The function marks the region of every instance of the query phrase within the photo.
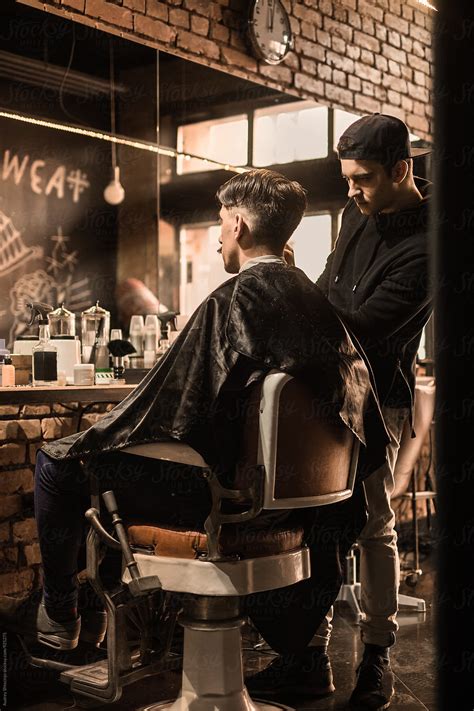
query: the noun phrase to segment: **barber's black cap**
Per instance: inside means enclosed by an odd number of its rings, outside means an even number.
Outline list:
[[[410,143],[409,132],[408,128],[404,122],[396,117],[377,113],[360,118],[348,127],[339,140],[337,150],[339,159],[372,160],[385,164],[393,164],[397,161],[429,153],[431,149],[423,148],[413,148]]]

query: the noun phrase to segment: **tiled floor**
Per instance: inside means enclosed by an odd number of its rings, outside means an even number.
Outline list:
[[[392,666],[396,677],[395,694],[390,709],[394,711],[418,711],[424,709],[437,711],[434,671],[433,624],[431,605],[433,579],[430,573],[422,577],[415,593],[425,598],[428,604],[428,612],[424,622],[418,613],[400,614],[399,619],[400,627],[397,644],[392,651]],[[358,628],[346,607],[340,606],[336,614],[330,652],[337,691],[328,698],[308,701],[302,704],[291,698],[278,699],[283,703],[307,711],[335,711],[346,709],[353,683],[354,673],[361,651]],[[54,675],[46,675],[44,671],[24,668],[12,649],[9,656],[16,668],[12,670],[12,683],[8,689],[8,708],[14,708],[20,711],[56,711],[73,708],[73,700],[65,687],[54,679]],[[137,711],[154,702],[175,697],[179,688],[180,678],[177,673],[169,672],[158,677],[146,679],[126,688],[120,701],[113,704],[99,707],[113,711]],[[246,655],[247,665],[263,667],[269,656]],[[411,595],[412,590],[405,588],[403,592]],[[13,688],[13,677],[17,682]]]

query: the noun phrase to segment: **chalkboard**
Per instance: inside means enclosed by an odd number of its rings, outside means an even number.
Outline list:
[[[33,300],[49,303],[54,307],[64,302],[67,308],[78,314],[99,299],[102,306],[114,312],[117,228],[117,209],[108,205],[103,198],[103,191],[111,176],[110,144],[86,137],[59,132],[53,129],[0,118],[0,337],[4,337],[11,347],[14,339],[25,331],[28,318],[26,302]],[[29,111],[26,102],[18,101],[9,110]],[[0,90],[0,100],[5,98],[5,91]]]

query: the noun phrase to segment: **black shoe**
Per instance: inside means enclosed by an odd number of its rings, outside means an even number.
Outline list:
[[[84,578],[82,579],[78,575],[78,609],[81,619],[81,627],[79,641],[97,646],[104,640],[107,628],[107,615],[102,602],[88,581]]]
[[[394,692],[394,678],[387,652],[383,653],[375,651],[371,645],[366,645],[364,656],[356,672],[357,677],[356,686],[350,698],[350,707],[358,711],[381,711],[388,708]]]
[[[35,641],[54,649],[66,651],[76,648],[78,644],[81,621],[80,616],[74,619],[58,622],[50,618],[43,601],[41,592],[36,591],[23,599],[17,599],[5,596],[0,596],[0,626],[7,630],[18,634],[26,639]]]
[[[78,608],[81,616],[81,624],[79,641],[97,646],[102,643],[105,637],[107,629],[107,614],[105,610],[81,609]]]
[[[265,669],[246,680],[246,686],[251,695],[258,697],[272,696],[278,694],[285,694],[303,697],[312,697],[325,696],[335,691],[330,661],[325,647],[311,647],[306,650],[303,659],[297,658],[293,655],[282,655],[273,660]]]

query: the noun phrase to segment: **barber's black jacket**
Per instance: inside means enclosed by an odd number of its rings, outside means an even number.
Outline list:
[[[238,434],[242,420],[240,404],[249,384],[261,378],[272,369],[284,371],[303,380],[314,393],[315,402],[327,415],[345,423],[364,444],[374,442],[370,452],[373,463],[365,473],[383,460],[386,434],[376,405],[366,414],[368,401],[374,403],[366,367],[334,311],[319,289],[299,269],[278,263],[255,265],[230,279],[213,292],[198,308],[171,348],[130,395],[102,419],[86,431],[45,445],[44,451],[55,459],[86,458],[105,452],[121,450],[131,445],[174,438],[190,444],[212,465],[226,468],[228,461],[238,454]]]
[[[380,402],[390,407],[412,407],[415,382],[414,364],[423,328],[431,313],[431,298],[429,284],[428,221],[428,182],[416,177],[415,182],[424,199],[415,207],[394,213],[363,216],[352,199],[344,209],[340,233],[334,249],[328,258],[325,269],[317,283],[366,352],[374,372]]]

